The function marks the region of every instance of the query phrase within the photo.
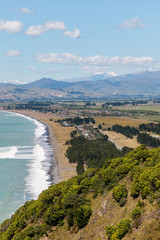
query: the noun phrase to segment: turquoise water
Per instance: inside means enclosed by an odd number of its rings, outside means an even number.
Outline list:
[[[56,169],[56,164],[53,153],[53,149],[48,142],[47,129],[45,125],[33,119],[26,117],[22,115],[9,112],[4,112],[0,111],[0,223],[7,218],[9,218],[25,201],[37,198],[41,191],[49,187],[52,181],[58,181]],[[53,164],[55,175],[54,179],[52,179],[49,173]]]

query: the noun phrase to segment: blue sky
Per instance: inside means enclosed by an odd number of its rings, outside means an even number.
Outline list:
[[[160,70],[160,53],[159,49],[160,37],[160,0],[100,0],[63,0],[6,0],[1,2],[0,15],[0,82],[30,82],[45,77],[49,77],[55,79],[75,78],[104,72],[110,75],[123,74],[148,70],[153,71]]]

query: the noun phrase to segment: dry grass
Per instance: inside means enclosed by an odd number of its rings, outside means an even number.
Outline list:
[[[147,123],[149,122],[147,120],[137,119],[128,118],[120,117],[105,116],[103,117],[94,117],[95,120],[97,125],[100,124],[101,124],[105,123],[104,128],[112,127],[113,125],[118,124],[124,126],[128,126],[137,127],[140,125],[138,124]]]
[[[141,124],[144,123],[148,123],[148,121],[139,119],[126,118],[122,117],[114,117],[106,116],[104,117],[95,117],[95,119],[97,127],[100,123],[102,125],[103,133],[104,133],[108,136],[111,141],[115,143],[118,147],[118,148],[122,148],[126,146],[128,147],[135,148],[140,145],[139,144],[136,138],[131,139],[124,136],[123,134],[117,133],[113,131],[107,131],[108,127],[112,127],[113,125],[118,124],[124,126],[138,127],[140,123]],[[105,125],[102,124],[104,123]]]
[[[108,225],[117,225],[121,219],[127,218],[131,219],[131,215],[134,208],[136,207],[138,199],[133,199],[130,194],[130,190],[129,192],[126,205],[124,207],[120,207],[118,203],[113,199],[112,195],[112,191],[106,192],[102,195],[100,195],[94,199],[92,198],[92,194],[89,196],[92,202],[91,204],[93,213],[91,217],[87,226],[77,232],[71,231],[67,229],[67,225],[66,222],[63,226],[56,228],[55,232],[49,236],[48,240],[64,240],[62,239],[71,240],[107,240],[108,238],[105,231],[105,227]],[[160,235],[159,231],[157,230],[158,226],[158,219],[160,214],[156,206],[150,204],[148,200],[145,200],[145,206],[142,212],[141,221],[137,230],[134,226],[132,230],[122,239],[127,240],[135,239],[133,240],[155,240],[159,239]],[[120,182],[126,184],[129,191],[131,180],[127,177]]]
[[[126,146],[131,148],[135,148],[139,146],[140,144],[138,143],[136,138],[131,139],[124,136],[123,134],[114,132],[115,131],[103,131],[103,133],[105,133],[109,138],[110,139],[118,145],[121,147],[119,148],[122,148]]]

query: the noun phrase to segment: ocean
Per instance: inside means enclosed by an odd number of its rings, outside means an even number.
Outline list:
[[[45,189],[46,189],[53,183],[58,183],[57,165],[54,155],[54,151],[52,147],[49,142],[48,135],[48,131],[47,126],[40,122],[36,120],[17,113],[2,111],[0,111],[0,223],[11,216],[17,209],[27,201],[33,199],[37,199],[39,194]]]

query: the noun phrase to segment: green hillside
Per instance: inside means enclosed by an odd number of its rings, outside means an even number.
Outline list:
[[[81,175],[76,176],[69,180],[50,187],[41,193],[38,200],[28,202],[19,209],[16,212],[10,219],[1,224],[0,231],[0,240],[8,240],[53,239],[58,240],[68,239],[73,240],[87,239],[100,240],[106,239],[115,240],[121,239],[144,240],[156,240],[160,239],[160,164],[160,148],[149,150],[143,145],[128,153],[125,157],[106,160],[103,168],[88,169]]]

